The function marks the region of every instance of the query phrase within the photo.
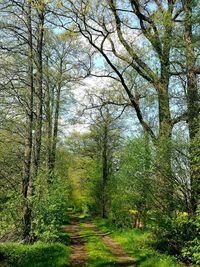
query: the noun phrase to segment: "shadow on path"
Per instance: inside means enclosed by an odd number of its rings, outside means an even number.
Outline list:
[[[113,240],[113,238],[107,235],[108,236],[102,236],[101,238],[104,243],[110,250],[115,257],[116,258],[116,262],[110,263],[105,263],[98,265],[94,265],[95,267],[102,266],[108,266],[106,267],[113,266],[129,266],[136,267],[136,264],[134,259],[128,255],[127,254],[120,245]],[[102,234],[102,232],[92,223],[87,222],[85,225],[86,228],[93,231],[98,234]]]
[[[101,235],[103,234],[93,223],[89,222],[88,222],[84,224],[84,228],[93,231],[95,236],[95,234],[99,235],[104,244],[108,247],[111,252],[116,259],[116,260],[112,262],[112,261],[100,263],[96,258],[96,260],[89,259],[86,248],[86,246],[87,238],[81,237],[80,234],[81,229],[80,225],[77,221],[77,220],[75,216],[71,217],[71,224],[65,227],[64,230],[65,231],[70,234],[70,244],[71,248],[70,259],[70,267],[85,267],[89,266],[98,267],[118,267],[123,266],[132,267],[136,267],[136,264],[134,259],[128,255],[126,253],[121,246],[114,241],[111,237],[107,235],[105,236]],[[89,260],[89,265],[87,264],[88,258]]]
[[[88,258],[87,253],[85,246],[85,242],[82,238],[74,240],[73,237],[79,235],[80,231],[80,226],[76,221],[72,221],[71,224],[65,227],[64,230],[65,231],[70,234],[70,245],[71,249],[70,258],[70,267],[81,267],[85,266],[85,263],[87,259]]]

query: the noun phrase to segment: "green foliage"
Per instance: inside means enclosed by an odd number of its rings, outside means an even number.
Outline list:
[[[57,243],[39,243],[39,242],[32,245],[25,245],[14,243],[10,243],[0,244],[0,264],[10,267],[62,267],[66,266],[69,259],[69,249],[65,246],[61,244]]]
[[[68,233],[62,232],[58,232],[58,235],[57,242],[59,242],[65,245],[69,245],[70,241],[70,237]]]
[[[70,198],[70,202],[71,202],[73,207],[79,212],[87,213],[88,209],[92,202],[89,194],[90,186],[89,187],[90,180],[89,178],[91,166],[93,166],[93,160],[89,158],[85,157],[83,157],[80,155],[73,155],[72,153],[71,158],[72,158],[70,167],[69,168],[69,179],[71,186]]]
[[[33,200],[33,211],[32,234],[38,239],[42,241],[51,241],[59,239],[60,226],[66,221],[67,214],[66,213],[68,197],[68,184],[64,182],[62,178],[55,175],[51,184],[47,184],[44,173],[40,173],[37,178],[35,185],[35,194]]]
[[[98,220],[100,221],[96,221],[97,226],[101,229],[106,232],[108,231],[112,231],[112,236],[115,241],[123,247],[126,252],[136,260],[136,265],[139,267],[180,267],[181,265],[172,257],[161,254],[154,250],[151,246],[153,239],[151,233],[147,231],[136,229],[132,229],[120,230],[112,227],[107,221],[103,220]]]
[[[195,217],[191,217],[185,212],[177,212],[176,216],[172,218],[166,217],[160,217],[157,222],[157,225],[154,225],[153,229],[154,237],[154,242],[151,244],[158,250],[167,253],[172,254],[176,254],[177,257],[186,262],[198,264],[200,263],[200,210],[198,209]]]
[[[68,181],[69,177],[68,172],[70,164],[72,159],[71,160],[71,155],[63,144],[62,143],[58,145],[56,152],[56,159],[55,172],[57,176],[62,177],[64,184],[68,185],[69,190],[70,189],[70,185]]]
[[[0,236],[3,238],[7,239],[14,240],[18,238],[21,230],[19,226],[20,225],[21,213],[20,211],[22,200],[20,193],[9,191],[6,196],[2,200],[1,198],[0,213]]]
[[[1,187],[0,194],[0,237],[8,238],[12,240],[18,237],[20,230],[19,223],[20,225],[21,212],[20,208],[21,208],[22,199],[20,191],[21,191],[21,174],[20,170],[22,166],[22,162],[21,157],[22,149],[20,145],[17,143],[21,141],[18,135],[12,133],[8,129],[16,130],[16,125],[11,121],[3,120],[3,123],[5,123],[8,131],[4,131],[0,130],[0,189]],[[1,118],[0,119],[0,123],[2,123]],[[18,121],[16,118],[16,124]],[[0,126],[3,127],[3,124]]]
[[[90,202],[90,210],[91,214],[95,215],[99,215],[101,214],[102,196],[102,167],[99,157],[97,160],[93,160],[93,161],[89,169],[88,170],[89,177],[90,177],[88,185],[89,190]]]
[[[200,264],[200,205],[199,205],[197,210],[196,215],[193,221],[193,225],[194,231],[192,236],[190,237],[190,241],[186,243],[183,249],[182,250],[182,255],[185,261],[188,261],[193,262],[196,264]]]
[[[121,155],[121,160],[120,164],[119,169],[115,176],[110,183],[110,189],[112,196],[110,215],[110,217],[117,225],[122,227],[127,226],[133,226],[136,217],[140,217],[144,224],[147,216],[147,212],[150,207],[151,203],[150,194],[149,195],[150,190],[153,185],[152,174],[150,162],[150,155],[143,139],[135,139],[128,142]],[[123,195],[123,201],[120,199]],[[113,192],[113,185],[115,189]],[[134,209],[135,213],[132,212]]]
[[[72,200],[76,207],[79,206],[79,211],[86,209],[95,215],[102,215],[102,209],[107,210],[110,203],[110,193],[108,189],[108,184],[115,170],[117,155],[120,145],[120,139],[121,131],[119,123],[112,113],[108,110],[107,106],[96,112],[94,115],[95,121],[90,127],[90,131],[84,134],[74,133],[67,139],[67,143],[72,156],[71,165],[69,169],[69,175],[72,182]]]
[[[170,254],[174,254],[179,255],[186,242],[190,241],[192,237],[194,237],[195,233],[195,229],[193,224],[191,220],[186,212],[177,212],[177,213],[173,218],[165,216],[160,217],[158,218],[157,216],[157,224],[152,227],[155,236],[155,240],[154,244],[155,248],[163,252],[166,252]]]

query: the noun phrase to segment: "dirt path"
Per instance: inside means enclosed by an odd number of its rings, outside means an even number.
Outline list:
[[[115,242],[110,236],[103,236],[101,237],[105,245],[108,246],[112,253],[116,258],[116,261],[119,266],[127,266],[134,267],[136,266],[135,261],[132,257],[128,256],[127,254],[120,245]],[[86,223],[85,226],[87,228],[93,231],[98,234],[102,234],[102,233],[94,224],[90,223]]]
[[[70,259],[70,267],[83,267],[87,259],[88,258],[87,253],[85,246],[85,241],[81,238],[77,238],[75,239],[72,237],[79,236],[80,229],[80,225],[75,221],[72,221],[71,224],[64,229],[66,232],[70,234],[71,238],[70,244],[71,248]]]
[[[84,229],[83,228],[79,226],[81,225],[75,220],[77,219],[73,218],[70,225],[66,226],[64,230],[65,231],[70,234],[71,239],[70,244],[71,248],[70,259],[70,267],[81,267],[85,266],[86,263],[88,258],[86,247],[87,237],[85,238],[81,236],[80,235],[80,231]],[[110,250],[113,255],[116,259],[116,266],[126,266],[135,267],[136,265],[134,259],[126,254],[126,253],[121,246],[114,241],[110,236],[106,235],[101,235],[103,234],[93,223],[89,222],[84,224],[84,228],[90,230],[94,232],[94,235],[99,235],[99,236],[103,242]]]

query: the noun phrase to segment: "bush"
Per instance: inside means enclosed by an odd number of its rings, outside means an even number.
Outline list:
[[[70,237],[68,233],[62,232],[61,231],[58,235],[58,240],[57,241],[65,245],[69,245],[70,241]]]
[[[12,267],[10,266],[16,267],[20,266],[21,267],[62,267],[67,266],[68,261],[69,257],[69,249],[65,246],[61,244],[57,243],[42,243],[38,242],[33,245],[26,245],[14,243],[8,243],[0,244],[0,265],[7,264],[7,266]]]
[[[200,204],[197,210],[196,215],[196,216],[193,222],[193,224],[195,228],[195,236],[186,244],[182,250],[182,255],[184,259],[184,260],[192,262],[199,265],[200,263]]]
[[[45,242],[50,242],[59,240],[60,228],[62,224],[66,223],[67,216],[66,209],[67,211],[68,193],[68,189],[67,184],[64,183],[61,177],[55,175],[51,184],[49,185],[45,182],[44,173],[41,172],[38,176],[35,185],[36,191],[35,189],[35,194],[33,198],[33,205],[32,214],[33,218],[32,225],[32,235],[38,240]]]
[[[176,255],[177,258],[187,263],[191,263],[199,265],[200,263],[200,206],[199,206],[196,213],[196,216],[192,217],[185,212],[177,212],[173,218],[166,215],[160,216],[157,213],[157,217],[154,213],[154,219],[155,221],[151,228],[153,231],[154,236],[154,240],[151,245],[159,251],[173,255]]]
[[[157,221],[158,225],[153,227],[153,231],[155,235],[155,241],[154,245],[159,251],[170,253],[168,254],[178,255],[181,253],[182,249],[185,245],[188,242],[193,238],[195,237],[195,228],[187,213],[185,212],[181,212],[176,214],[177,215],[173,218],[166,216],[168,215],[160,217]]]
[[[1,240],[17,241],[19,237],[21,234],[21,228],[19,225],[21,218],[21,214],[20,209],[22,204],[22,199],[19,193],[13,192],[8,191],[5,199],[0,198],[0,215],[1,213],[0,220],[0,234]]]
[[[119,227],[133,227],[137,224],[144,227],[148,218],[147,217],[147,212],[151,209],[152,203],[152,197],[151,197],[153,185],[154,182],[152,178],[154,173],[153,168],[151,165],[151,160],[146,144],[145,140],[137,138],[128,142],[124,148],[121,153],[120,160],[119,168],[112,179],[110,179],[109,187],[111,196],[111,200],[109,212],[109,218]],[[137,212],[137,215],[132,213],[133,210]],[[121,197],[121,196],[123,196],[123,202]]]

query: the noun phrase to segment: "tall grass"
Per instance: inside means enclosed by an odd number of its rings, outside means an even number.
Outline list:
[[[69,251],[68,247],[62,244],[58,243],[43,243],[39,242],[32,245],[26,245],[14,243],[4,243],[0,244],[0,266],[11,267],[61,267],[68,266],[69,258]]]
[[[120,230],[115,228],[109,224],[107,220],[98,220],[94,223],[103,231],[112,231],[112,236],[115,241],[122,246],[127,253],[134,258],[138,267],[179,267],[184,266],[173,257],[162,254],[155,250],[151,246],[152,241],[153,243],[152,237],[150,232],[137,229],[128,229]]]

